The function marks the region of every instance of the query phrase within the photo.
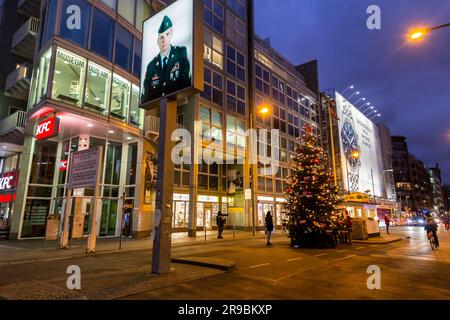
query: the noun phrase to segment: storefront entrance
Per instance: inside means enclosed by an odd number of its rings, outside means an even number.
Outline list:
[[[201,229],[202,231],[206,227],[207,230],[212,230],[213,226],[216,226],[216,219],[219,209],[219,204],[217,203],[211,203],[199,202],[197,205],[197,227]]]

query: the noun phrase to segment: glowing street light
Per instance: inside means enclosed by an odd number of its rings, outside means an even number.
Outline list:
[[[356,86],[352,85],[348,87],[342,92],[342,96],[343,95],[349,90],[353,90],[355,87]]]
[[[354,103],[352,104],[355,106],[356,106],[358,102],[359,103],[360,101],[364,101],[368,100],[364,97],[359,99]]]
[[[450,26],[450,23],[446,23],[448,24],[445,24],[430,28],[428,27],[415,28],[409,31],[408,38],[410,41],[419,41],[423,40],[425,36],[432,32],[432,31]]]
[[[360,95],[360,92],[358,91],[354,93],[348,98],[347,97],[347,101],[351,101],[349,100],[355,95]]]

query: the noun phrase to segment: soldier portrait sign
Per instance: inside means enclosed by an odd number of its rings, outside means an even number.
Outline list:
[[[149,110],[149,105],[154,104],[160,99],[175,96],[180,97],[192,95],[203,89],[195,85],[200,79],[195,80],[197,74],[203,73],[203,66],[197,57],[197,52],[203,48],[197,44],[202,32],[195,33],[197,22],[194,17],[198,14],[198,5],[202,1],[194,0],[178,0],[143,23],[143,35],[141,98],[141,107]],[[193,90],[196,86],[198,91]]]

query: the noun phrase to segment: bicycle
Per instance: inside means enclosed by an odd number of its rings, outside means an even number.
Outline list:
[[[434,237],[432,232],[428,232],[427,235],[428,239],[430,243],[431,248],[434,252],[436,249],[436,245]]]

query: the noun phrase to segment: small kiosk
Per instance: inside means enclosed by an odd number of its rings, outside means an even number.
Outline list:
[[[365,239],[372,237],[380,236],[380,231],[378,222],[377,207],[376,203],[366,194],[362,193],[351,193],[351,194],[344,196],[344,202],[339,209],[343,209],[355,222],[362,222],[361,230],[358,231],[354,229],[357,226],[361,224],[359,223],[355,224],[354,228],[353,233],[353,237]]]

